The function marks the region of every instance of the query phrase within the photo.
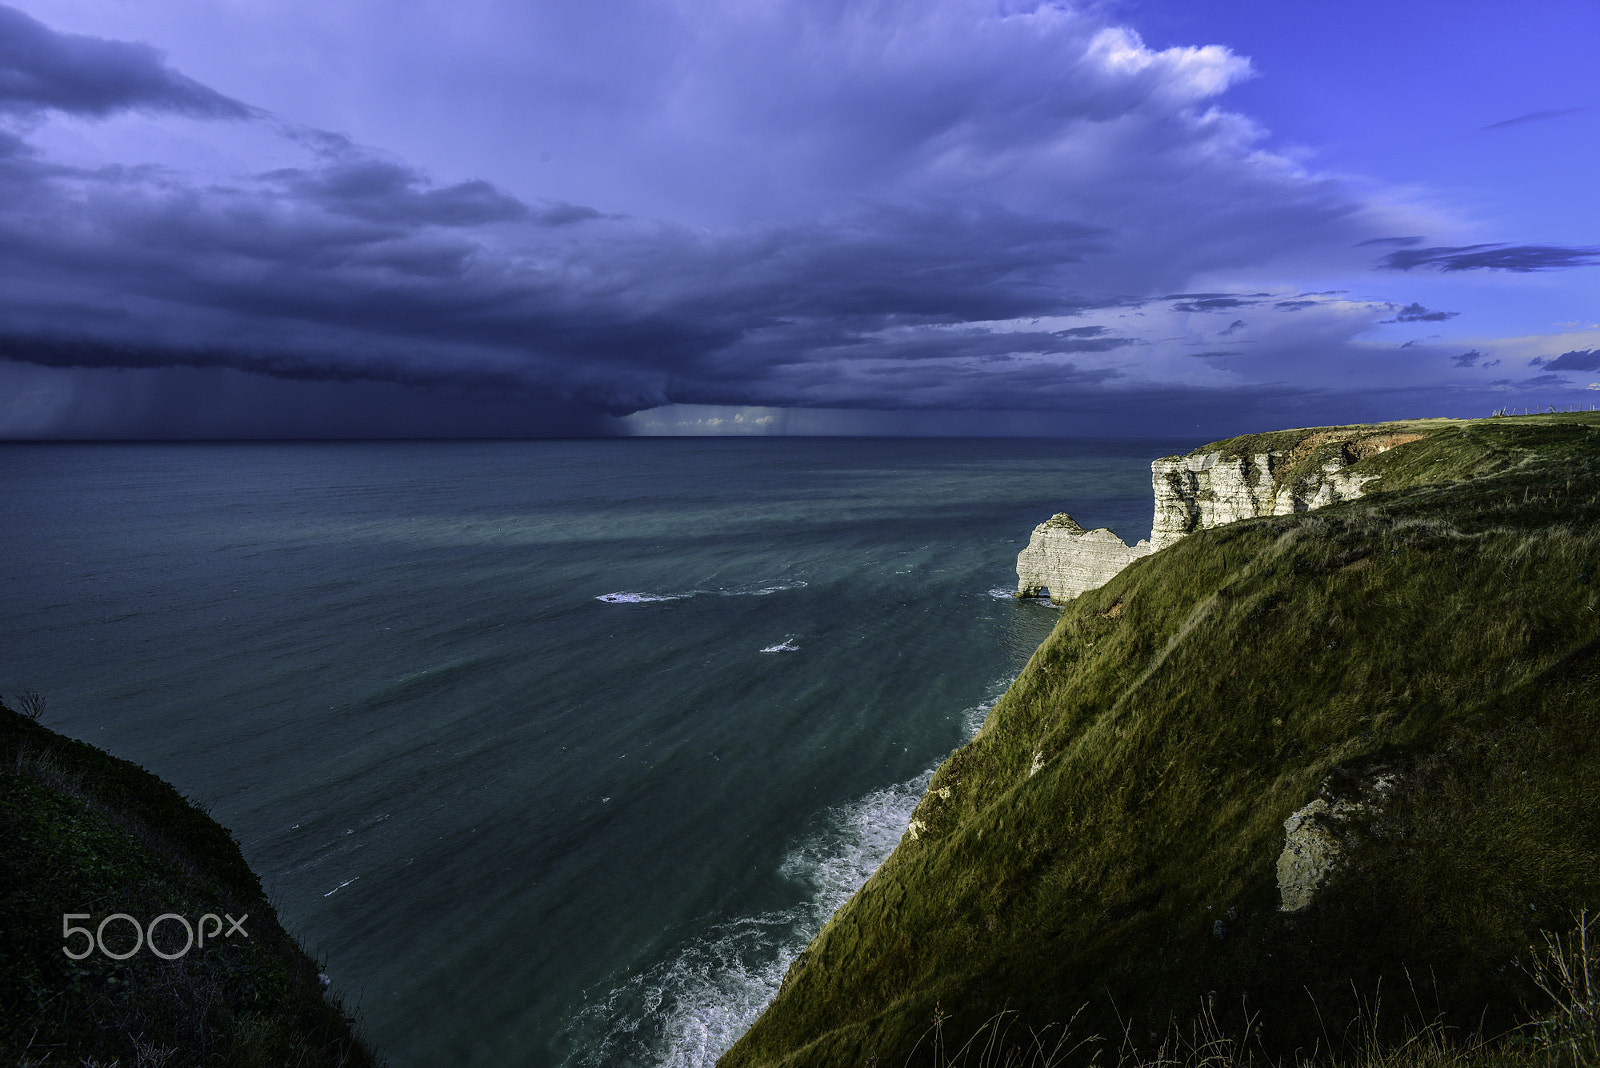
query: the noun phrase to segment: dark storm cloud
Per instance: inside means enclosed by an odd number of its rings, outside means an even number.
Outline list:
[[[1570,351],[1553,358],[1537,357],[1529,361],[1530,366],[1540,366],[1549,371],[1585,371],[1600,370],[1600,349]]]
[[[348,136],[264,116],[172,71],[149,47],[60,34],[0,7],[0,103],[40,127],[52,109],[99,117],[135,108],[258,121],[227,130],[251,161],[218,178],[208,142],[186,142],[173,158],[206,158],[204,175],[153,164],[69,165],[0,130],[0,358],[105,384],[117,378],[194,383],[265,375],[278,396],[377,396],[366,385],[526,397],[614,415],[667,403],[875,408],[977,408],[1094,411],[1160,394],[1152,379],[1176,374],[1187,397],[1226,377],[1232,399],[1259,385],[1182,358],[1194,335],[1170,342],[1173,315],[1254,309],[1251,336],[1307,331],[1316,345],[1265,337],[1249,350],[1272,377],[1313,377],[1384,309],[1289,292],[1186,292],[1284,259],[1345,270],[1365,236],[1421,227],[1265,149],[1260,129],[1214,102],[1249,66],[1222,47],[1153,49],[1093,11],[1055,4],[772,1],[730,14],[719,5],[652,5],[658,32],[631,40],[641,74],[571,63],[547,96],[584,102],[570,119],[548,102],[528,101],[530,113],[557,133],[558,158],[587,150],[593,163],[547,197],[537,183],[558,166],[436,179],[430,168],[358,145]],[[589,7],[529,5],[528,18],[579,18]],[[1409,305],[1398,322],[1450,315]],[[130,122],[120,146],[150,135]],[[1375,238],[1375,243],[1408,247],[1421,239]]]
[[[12,7],[0,6],[0,109],[24,112],[51,109],[98,117],[126,110],[171,111],[202,118],[239,119],[257,117],[260,113],[166,67],[159,51],[145,45],[56,32]]]
[[[349,159],[318,169],[282,169],[262,176],[299,200],[337,213],[372,222],[466,227],[524,217],[530,212],[526,205],[479,179],[443,188],[430,188],[426,178],[415,169],[393,162],[369,157]],[[584,215],[569,210],[562,221],[576,221]],[[599,213],[589,209],[596,218]]]
[[[1392,245],[1404,247],[1409,247],[1421,244],[1424,238],[1420,236],[1393,236],[1367,239],[1357,243],[1355,247],[1364,247],[1376,245]]]
[[[1557,118],[1568,115],[1581,113],[1590,109],[1581,107],[1550,110],[1542,110],[1529,113],[1486,125],[1480,129],[1487,130],[1500,129],[1522,124]]]
[[[1394,318],[1380,321],[1384,323],[1426,322],[1438,322],[1445,321],[1460,314],[1456,312],[1435,311],[1426,308],[1419,303],[1413,302],[1400,309]]]
[[[1172,306],[1174,310],[1188,313],[1221,311],[1259,305],[1268,294],[1260,293],[1242,294],[1199,293],[1201,294],[1173,294],[1163,299],[1180,301]]]
[[[0,205],[0,272],[53,293],[50,301],[18,288],[0,306],[5,356],[49,366],[223,366],[282,378],[342,381],[369,379],[416,385],[499,382],[566,395],[615,413],[674,399],[734,398],[803,403],[811,381],[829,383],[814,353],[835,355],[868,349],[882,361],[981,359],[1015,354],[1105,352],[1131,343],[1095,326],[1017,333],[964,329],[905,334],[914,328],[1076,312],[1093,304],[1050,282],[1063,265],[1078,262],[1104,239],[1098,228],[951,202],[866,206],[830,225],[798,224],[717,236],[661,224],[611,220],[611,242],[569,247],[518,260],[493,253],[480,241],[428,227],[541,221],[481,183],[435,189],[415,170],[341,153],[317,167],[269,173],[255,186],[193,188],[173,184],[161,171],[64,169],[37,163],[0,178],[11,211]],[[97,293],[118,293],[118,313],[89,320],[65,310]]]
[[[1497,244],[1480,244],[1460,247],[1433,247],[1393,252],[1379,260],[1379,266],[1391,269],[1406,270],[1421,266],[1430,266],[1444,272],[1480,269],[1497,269],[1521,272],[1588,266],[1600,263],[1600,247],[1516,246]]]

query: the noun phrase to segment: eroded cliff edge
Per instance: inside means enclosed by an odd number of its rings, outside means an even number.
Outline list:
[[[1018,597],[1035,597],[1046,591],[1058,605],[1103,584],[1134,560],[1158,551],[1191,533],[1248,518],[1298,513],[1357,498],[1366,484],[1379,477],[1360,465],[1362,461],[1423,436],[1423,428],[1442,421],[1421,421],[1399,424],[1305,429],[1239,437],[1204,445],[1186,455],[1159,458],[1151,462],[1154,509],[1151,537],[1130,547],[1108,529],[1084,530],[1067,512],[1059,513],[1035,528],[1017,560]]]
[[[1074,1020],[1075,1035],[1123,1036],[1151,1049],[1174,1020],[1187,1025],[1204,1009],[1236,1036],[1251,1026],[1273,1053],[1291,1060],[1345,1034],[1362,1004],[1382,998],[1381,1030],[1436,1019],[1446,1028],[1508,1028],[1542,1007],[1518,963],[1543,930],[1567,930],[1576,911],[1600,903],[1600,699],[1600,414],[1401,424],[1418,438],[1344,466],[1374,477],[1354,501],[1196,530],[1064,605],[1057,627],[989,715],[980,734],[939,767],[900,846],[794,963],[774,1003],[720,1063],[733,1067],[931,1064],[929,1025],[938,1013],[949,1050],[1002,1010],[1015,1013],[1016,1033]],[[1240,455],[1278,451],[1269,438]]]

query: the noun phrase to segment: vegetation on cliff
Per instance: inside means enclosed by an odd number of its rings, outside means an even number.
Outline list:
[[[1248,1035],[1265,1056],[1292,1059],[1338,1047],[1365,1005],[1383,999],[1373,1035],[1495,1033],[1548,1010],[1548,998],[1516,963],[1546,930],[1564,930],[1578,910],[1600,903],[1600,716],[1600,583],[1600,416],[1592,413],[1292,431],[1210,444],[1195,452],[1289,450],[1310,469],[1319,452],[1386,435],[1389,450],[1364,452],[1350,471],[1375,475],[1363,498],[1313,512],[1248,520],[1190,535],[1074,600],[975,738],[939,768],[902,844],[797,960],[772,1006],[721,1062],[725,1067],[935,1064],[925,1033],[936,1017],[945,1036],[971,1035],[1001,1012],[1023,1029],[1063,1023],[1155,1050],[1176,1025],[1205,1014],[1223,1034]],[[1288,818],[1319,798],[1351,814],[1329,830],[1342,849],[1303,909],[1283,912],[1277,872]]]
[[[0,1059],[25,1066],[226,1066],[359,1068],[377,1063],[337,1002],[326,997],[316,964],[283,928],[231,835],[164,781],[131,763],[50,731],[19,712],[0,704],[0,992]],[[151,940],[133,931],[161,918]],[[203,946],[194,944],[195,927],[206,936]]]

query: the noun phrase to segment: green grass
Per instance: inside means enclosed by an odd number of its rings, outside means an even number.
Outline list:
[[[940,767],[902,845],[805,951],[772,1006],[723,1061],[724,1065],[936,1064],[918,1042],[938,1010],[945,1035],[971,1034],[1002,1011],[1025,1029],[1069,1019],[1150,1050],[1206,1001],[1225,1032],[1254,1019],[1260,1049],[1288,1059],[1362,1012],[1358,991],[1407,989],[1413,1002],[1384,1017],[1382,1036],[1397,1041],[1425,1026],[1504,1029],[1536,1011],[1543,995],[1511,962],[1534,936],[1600,898],[1600,749],[1595,697],[1600,667],[1600,414],[1337,428],[1235,439],[1196,450],[1283,451],[1361,447],[1362,433],[1423,435],[1382,453],[1360,452],[1359,471],[1380,476],[1366,498],[1315,512],[1251,520],[1191,535],[1075,600],[974,739]],[[1383,767],[1400,775],[1394,794],[1351,829],[1348,858],[1304,912],[1280,913],[1274,864],[1284,844],[1283,820],[1319,793]]]
[[[358,1039],[342,1006],[324,997],[315,963],[284,930],[230,834],[161,779],[92,746],[57,735],[16,711],[0,706],[0,991],[0,1056],[8,1063],[32,1066],[238,1066],[242,1068],[368,1066],[378,1061]],[[89,913],[91,929],[111,913],[125,913],[144,923],[170,912],[194,921],[206,913],[244,918],[247,937],[218,938],[169,962],[143,950],[121,962],[95,952],[81,960],[69,959],[63,935],[63,915]],[[106,933],[114,952],[135,944],[123,920]],[[176,939],[175,925],[161,931]]]

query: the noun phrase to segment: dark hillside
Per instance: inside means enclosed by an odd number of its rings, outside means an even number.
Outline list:
[[[355,1036],[348,1016],[324,995],[316,964],[283,929],[231,835],[159,777],[87,744],[60,736],[12,709],[0,706],[0,1009],[0,1059],[16,1065],[225,1066],[361,1068],[378,1062]],[[153,932],[160,957],[134,928],[167,915]],[[196,926],[206,933],[205,945],[192,944]],[[65,933],[69,925],[89,933]]]

